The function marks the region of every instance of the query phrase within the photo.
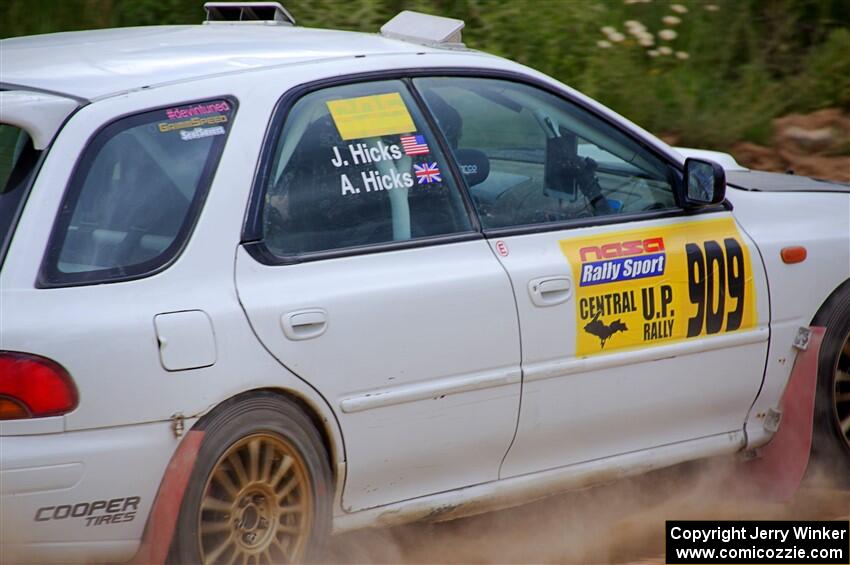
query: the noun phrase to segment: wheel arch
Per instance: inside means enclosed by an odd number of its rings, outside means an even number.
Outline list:
[[[814,318],[816,324],[825,327],[825,345],[821,351],[816,396],[817,400],[813,416],[814,427],[812,453],[822,472],[836,481],[839,486],[850,486],[850,482],[846,470],[850,464],[850,444],[847,433],[842,426],[850,412],[839,408],[839,387],[837,373],[848,342],[848,331],[850,331],[850,279],[846,279],[830,294],[820,307]]]
[[[147,518],[139,549],[131,562],[135,564],[156,564],[165,563],[170,552],[178,514],[182,505],[185,490],[208,425],[224,407],[264,393],[287,399],[300,408],[313,424],[321,439],[330,468],[334,505],[337,505],[344,479],[344,446],[336,418],[326,405],[328,417],[315,400],[295,390],[279,387],[267,386],[242,391],[221,400],[199,415],[192,428],[187,431],[172,457],[161,482],[152,508]]]
[[[838,285],[827,297],[821,304],[817,311],[812,318],[812,325],[825,325],[832,306],[839,300],[846,295],[850,294],[850,277]]]
[[[226,405],[237,403],[249,397],[264,393],[268,393],[292,401],[306,414],[315,427],[320,436],[328,461],[331,470],[333,483],[337,489],[341,488],[340,476],[341,472],[339,463],[345,462],[344,442],[336,419],[331,410],[327,408],[328,416],[315,401],[295,390],[281,387],[260,387],[240,392],[221,401],[213,406],[203,414],[193,426],[193,430],[203,431],[216,413],[220,411]]]

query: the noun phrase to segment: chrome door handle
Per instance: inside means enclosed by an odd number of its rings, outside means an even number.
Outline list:
[[[534,304],[541,307],[553,306],[567,301],[571,296],[572,290],[572,286],[570,278],[565,276],[552,276],[533,279],[528,284],[528,288],[531,299]]]
[[[286,313],[281,318],[281,324],[283,332],[290,340],[303,340],[318,337],[326,331],[327,327],[327,315],[325,311],[321,309],[312,309]]]

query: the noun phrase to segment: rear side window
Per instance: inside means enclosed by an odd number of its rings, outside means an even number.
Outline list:
[[[267,177],[262,208],[262,237],[267,249],[280,258],[441,236],[471,231],[470,220],[461,195],[436,140],[403,83],[399,81],[383,81],[332,87],[307,94],[292,107],[276,143]]]
[[[176,256],[185,242],[198,215],[221,154],[234,112],[234,103],[230,100],[214,100],[148,112],[118,120],[97,133],[84,152],[72,179],[56,222],[41,275],[41,283],[48,286],[112,281],[138,277],[156,271]]]
[[[20,213],[41,152],[35,150],[28,134],[18,127],[6,124],[0,124],[0,266],[3,260]]]

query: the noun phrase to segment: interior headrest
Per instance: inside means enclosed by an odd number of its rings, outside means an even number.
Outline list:
[[[489,175],[490,169],[489,159],[484,152],[476,149],[466,148],[462,149],[457,149],[455,153],[460,168],[469,186],[474,186],[485,181]]]

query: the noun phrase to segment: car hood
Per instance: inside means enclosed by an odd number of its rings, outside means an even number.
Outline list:
[[[850,184],[813,178],[798,175],[747,170],[741,171],[726,170],[726,183],[732,187],[752,191],[777,192],[837,192],[850,193]]]

